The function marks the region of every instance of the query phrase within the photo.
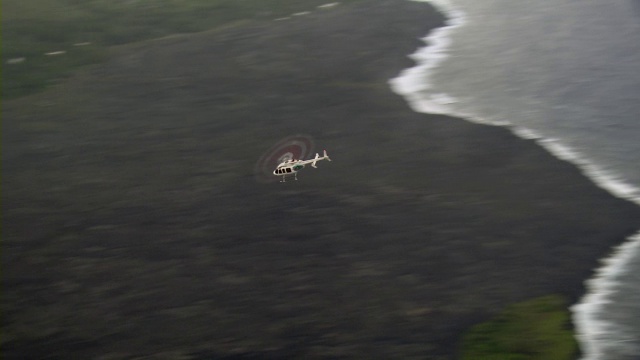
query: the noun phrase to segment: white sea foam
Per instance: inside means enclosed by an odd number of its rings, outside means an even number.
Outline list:
[[[616,196],[625,199],[630,200],[640,205],[640,189],[637,188],[627,183],[618,176],[611,172],[607,172],[583,156],[578,152],[563,144],[558,139],[548,138],[541,138],[536,141],[558,158],[576,164],[586,176],[590,178],[595,184]]]
[[[516,126],[507,121],[483,118],[474,114],[464,113],[454,106],[460,101],[449,94],[437,93],[431,81],[433,71],[447,58],[451,43],[451,34],[466,23],[467,19],[464,13],[447,0],[416,0],[429,2],[448,17],[445,26],[434,30],[426,37],[422,39],[427,45],[409,56],[418,64],[401,72],[399,76],[389,81],[392,90],[405,98],[412,109],[417,112],[437,114],[445,114],[463,118],[470,121],[490,125],[509,127],[514,134],[521,138],[535,141],[556,157],[576,165],[598,186],[618,197],[630,200],[640,205],[640,189],[626,182],[619,176],[602,168],[574,149],[553,138],[545,138],[543,134],[528,128]],[[610,297],[618,284],[615,277],[624,272],[634,254],[640,252],[640,231],[615,249],[611,255],[602,261],[604,266],[597,270],[595,276],[586,282],[587,293],[580,302],[572,307],[574,321],[583,354],[583,360],[594,360],[602,357],[607,347],[614,343],[621,347],[626,340],[628,353],[637,355],[640,351],[633,342],[625,339],[624,330],[615,327],[598,316],[603,310],[603,306],[611,301]]]
[[[582,347],[583,355],[583,360],[595,360],[602,359],[606,354],[606,347],[611,346],[616,346],[619,352],[626,352],[629,356],[636,355],[640,351],[630,338],[626,340],[624,330],[604,320],[598,315],[602,312],[603,306],[611,302],[610,296],[614,294],[619,283],[616,278],[625,272],[625,265],[630,261],[632,256],[640,250],[640,231],[623,243],[614,249],[609,257],[602,260],[603,266],[596,271],[596,275],[586,282],[588,292],[579,303],[572,307],[573,317],[578,333],[578,338]]]
[[[417,112],[449,114],[453,111],[449,105],[458,101],[454,98],[446,94],[427,94],[426,92],[432,88],[429,79],[429,73],[447,58],[447,51],[451,43],[449,35],[451,31],[465,23],[463,13],[452,8],[448,1],[443,0],[432,2],[438,9],[449,16],[445,26],[434,30],[423,39],[427,46],[419,49],[409,56],[419,65],[402,71],[400,75],[389,82],[392,90],[405,98],[413,110]]]
[[[513,126],[512,126],[511,130],[519,137],[524,139],[531,140],[537,140],[542,138],[542,136],[538,133],[531,129],[523,127]]]

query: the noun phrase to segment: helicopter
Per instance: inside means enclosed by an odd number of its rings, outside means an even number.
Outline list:
[[[279,182],[286,182],[287,175],[294,175],[295,180],[297,180],[297,172],[305,167],[306,164],[311,164],[312,167],[317,168],[316,163],[318,161],[325,160],[331,161],[327,154],[326,150],[323,150],[323,155],[321,158],[317,152],[315,158],[307,160],[301,160],[289,159],[281,162],[273,172],[274,175],[278,176],[282,176],[282,180]]]

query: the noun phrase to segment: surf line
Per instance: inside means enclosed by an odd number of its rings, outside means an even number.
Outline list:
[[[446,17],[445,26],[433,30],[421,40],[427,45],[408,56],[416,62],[416,66],[404,70],[395,78],[389,80],[389,85],[394,92],[403,97],[414,111],[423,113],[452,115],[473,122],[489,125],[507,127],[518,137],[529,140],[533,140],[554,156],[575,165],[597,186],[602,188],[617,197],[629,200],[640,205],[640,189],[626,182],[618,176],[603,169],[557,139],[547,138],[530,129],[515,126],[508,121],[487,120],[472,114],[467,114],[455,109],[453,104],[459,101],[448,94],[437,93],[430,81],[433,72],[447,57],[452,41],[450,35],[468,21],[464,12],[453,5],[450,0],[411,0],[427,2]],[[617,284],[615,277],[626,269],[634,254],[640,252],[640,231],[629,237],[620,245],[612,249],[610,255],[602,260],[603,266],[595,270],[594,275],[586,281],[586,292],[578,303],[571,306],[576,336],[582,352],[582,360],[595,360],[603,355],[606,347],[612,343],[621,340],[616,336],[624,334],[612,334],[613,325],[597,317],[602,312]]]

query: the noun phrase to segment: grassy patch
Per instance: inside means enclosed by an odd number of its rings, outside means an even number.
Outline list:
[[[535,359],[554,360],[563,360],[574,359],[578,351],[577,345],[569,325],[570,314],[567,309],[565,301],[559,296],[546,296],[510,306],[502,314],[487,322],[476,325],[465,335],[463,340],[462,359],[487,359],[531,360]]]
[[[33,93],[67,76],[78,67],[103,61],[107,55],[107,47],[180,33],[198,32],[218,27],[240,20],[272,20],[298,12],[316,10],[319,5],[332,2],[328,0],[129,0],[5,0],[2,5],[2,60],[3,64],[2,81],[3,98],[11,98]],[[341,1],[352,2],[356,0]]]

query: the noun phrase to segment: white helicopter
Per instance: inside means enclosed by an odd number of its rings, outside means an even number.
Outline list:
[[[315,158],[307,160],[302,160],[288,159],[280,163],[277,167],[272,173],[277,176],[282,176],[282,180],[279,182],[286,182],[287,175],[294,175],[295,180],[297,180],[297,172],[305,167],[305,165],[310,163],[312,167],[317,168],[316,163],[318,161],[325,160],[331,161],[327,154],[326,150],[323,150],[323,155],[321,158],[317,152]]]

